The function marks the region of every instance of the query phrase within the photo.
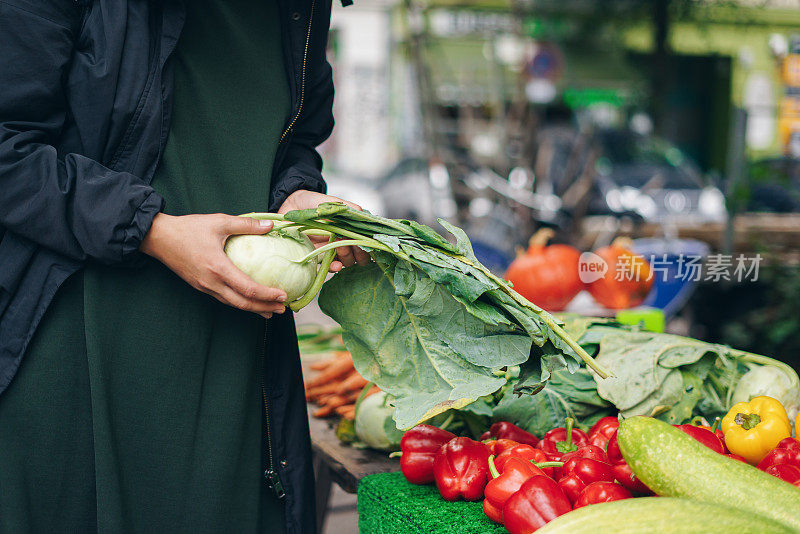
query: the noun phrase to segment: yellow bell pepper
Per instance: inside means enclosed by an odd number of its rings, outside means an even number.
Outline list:
[[[733,453],[742,456],[751,464],[756,464],[783,439],[791,436],[791,426],[787,413],[780,402],[768,396],[758,396],[747,402],[741,402],[734,405],[722,420],[721,427],[727,448]]]

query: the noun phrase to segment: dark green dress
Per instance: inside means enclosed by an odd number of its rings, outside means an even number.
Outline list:
[[[260,370],[265,324],[259,316],[229,308],[198,292],[158,262],[149,259],[141,270],[91,265],[67,281],[43,319],[14,381],[0,399],[0,533],[43,532],[242,533],[283,531],[283,504],[264,484],[265,447]],[[221,212],[235,214],[266,209],[274,155],[290,110],[289,88],[282,56],[277,4],[270,0],[195,0],[187,3],[187,20],[175,54],[175,93],[173,121],[167,146],[152,186],[166,198],[166,213],[175,215]]]

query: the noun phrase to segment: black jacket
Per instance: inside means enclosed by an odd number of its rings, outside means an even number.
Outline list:
[[[164,149],[170,126],[172,71],[170,58],[184,22],[184,6],[177,0],[0,0],[0,394],[13,378],[36,327],[61,283],[88,261],[135,267],[140,243],[164,201],[149,185]],[[333,84],[325,52],[332,0],[279,0],[284,42],[284,52],[294,111],[276,158],[269,207],[274,211],[289,194],[299,189],[325,191],[317,145],[329,136],[332,126]],[[287,532],[314,532],[314,499],[306,411],[291,313],[271,319],[269,351],[280,356],[269,358],[273,366],[266,371],[268,390],[272,391],[271,411],[284,417],[273,417],[272,436],[279,474],[287,492]]]

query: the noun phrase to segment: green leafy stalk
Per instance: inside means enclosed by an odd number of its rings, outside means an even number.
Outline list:
[[[318,293],[325,281],[331,264],[334,258],[336,253],[335,249],[331,249],[326,252],[316,274],[311,286],[303,296],[288,305],[295,313],[310,303]],[[333,240],[335,236],[331,235],[330,239]]]

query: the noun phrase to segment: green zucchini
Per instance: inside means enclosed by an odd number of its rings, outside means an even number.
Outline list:
[[[792,534],[794,530],[782,524],[757,514],[743,513],[730,507],[678,498],[660,497],[644,497],[586,506],[575,510],[557,518],[538,530],[536,534],[595,534],[612,532],[616,534],[700,534],[715,533],[756,534]]]
[[[784,524],[800,533],[800,490],[788,483],[741,462],[728,458],[709,449],[678,429],[664,422],[651,418],[637,416],[623,421],[618,431],[619,448],[635,475],[659,496],[680,497],[736,508],[743,515],[759,514]]]

